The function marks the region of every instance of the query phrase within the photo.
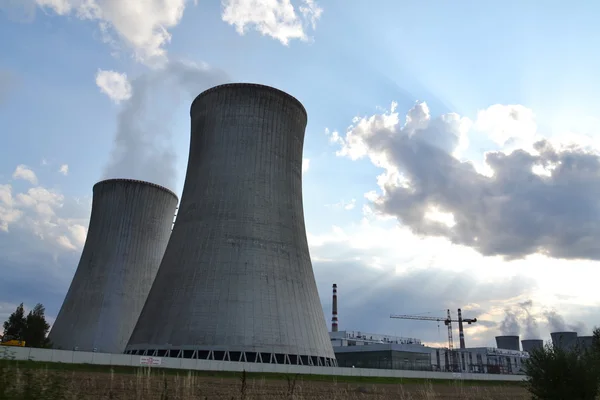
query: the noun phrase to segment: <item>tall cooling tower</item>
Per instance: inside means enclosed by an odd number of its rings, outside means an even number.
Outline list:
[[[521,341],[523,351],[531,352],[535,349],[542,349],[543,347],[543,340],[541,339],[527,339]]]
[[[497,349],[515,350],[518,351],[520,350],[519,340],[519,336],[516,336],[508,335],[506,336],[496,336]]]
[[[63,304],[49,335],[54,347],[67,350],[94,351],[110,353],[122,353],[137,321],[157,272],[171,233],[171,226],[178,199],[174,193],[155,184],[127,179],[112,179],[99,182],[93,186],[93,201],[88,233],[79,264]]]
[[[593,342],[593,336],[578,336],[577,339],[577,343],[579,347],[583,350],[592,348]]]
[[[188,358],[291,364],[332,366],[336,363],[314,277],[305,230],[302,193],[302,157],[307,114],[300,101],[279,90],[257,84],[227,84],[212,88],[200,94],[191,105],[191,139],[187,173],[177,219],[155,282],[127,347],[127,353]]]
[[[577,343],[577,332],[552,332],[551,337],[553,346],[557,348],[562,348],[568,350],[574,348]]]

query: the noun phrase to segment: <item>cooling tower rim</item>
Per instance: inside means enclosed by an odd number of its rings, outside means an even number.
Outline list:
[[[495,336],[495,338],[519,338],[519,335],[501,335],[499,336]]]
[[[106,184],[123,182],[126,183],[134,183],[143,185],[153,187],[166,192],[174,196],[177,201],[179,200],[177,195],[169,189],[165,187],[151,182],[140,180],[124,178],[110,178],[112,179],[107,179],[99,181],[93,186],[93,190],[95,190],[97,186]]]
[[[240,83],[231,83],[221,84],[210,88],[204,91],[197,96],[193,101],[190,108],[190,116],[195,105],[197,101],[198,101],[207,95],[219,90],[232,87],[247,88],[252,87],[258,89],[262,89],[278,95],[281,97],[291,100],[293,102],[299,107],[306,118],[308,117],[306,109],[302,103],[297,98],[286,92],[280,89],[270,86],[262,84],[252,83],[238,82]]]
[[[549,333],[552,335],[562,334],[566,334],[573,335],[578,333],[575,331],[557,331]]]

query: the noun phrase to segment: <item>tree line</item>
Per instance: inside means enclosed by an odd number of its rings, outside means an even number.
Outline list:
[[[530,358],[524,363],[524,371],[527,376],[526,386],[533,400],[596,400],[600,394],[600,328],[595,328],[593,332],[593,339],[590,347],[584,347],[579,345],[569,348],[548,344],[542,348],[533,350],[530,354]]]
[[[51,344],[47,336],[49,331],[50,327],[46,320],[45,313],[45,309],[43,305],[39,303],[26,315],[22,302],[3,324],[3,333],[0,338],[0,342],[17,341],[24,341],[26,347],[43,348],[50,348]]]

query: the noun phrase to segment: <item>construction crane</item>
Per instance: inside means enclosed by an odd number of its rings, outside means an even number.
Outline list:
[[[463,329],[463,323],[465,322],[470,325],[470,324],[478,322],[476,318],[470,319],[463,319],[461,310],[459,308],[458,311],[459,319],[457,320],[451,318],[450,310],[448,308],[446,317],[431,317],[427,316],[407,315],[390,315],[390,318],[398,319],[417,320],[444,322],[448,329],[448,348],[452,355],[453,362],[456,366],[455,356],[453,350],[454,350],[452,326],[452,322],[459,322],[460,338],[460,348],[465,348],[464,334]]]

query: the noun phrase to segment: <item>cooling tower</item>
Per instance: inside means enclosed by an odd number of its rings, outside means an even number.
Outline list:
[[[257,84],[227,84],[212,88],[200,94],[191,105],[191,138],[188,165],[179,211],[167,249],[152,289],[127,347],[127,353],[190,358],[306,365],[336,365],[335,359],[311,264],[304,222],[302,192],[302,157],[307,114],[300,101],[281,91]]]
[[[542,349],[543,347],[543,340],[539,339],[529,339],[525,340],[521,341],[523,351],[531,352],[535,349]]]
[[[48,337],[55,348],[68,350],[93,351],[112,353],[120,353],[124,351],[157,272],[171,233],[171,226],[177,203],[177,196],[167,189],[151,183],[125,179],[112,179],[99,182],[93,186],[93,201],[88,233],[78,267],[59,313]]]
[[[593,343],[593,336],[578,336],[577,339],[577,343],[580,349],[584,349],[583,350],[591,348]]]
[[[515,336],[509,335],[511,336],[497,336],[495,337],[498,349],[514,350],[519,351],[520,349],[519,340],[519,336]]]
[[[561,348],[568,350],[574,348],[577,343],[577,332],[552,332],[551,335],[552,343],[554,347]]]

